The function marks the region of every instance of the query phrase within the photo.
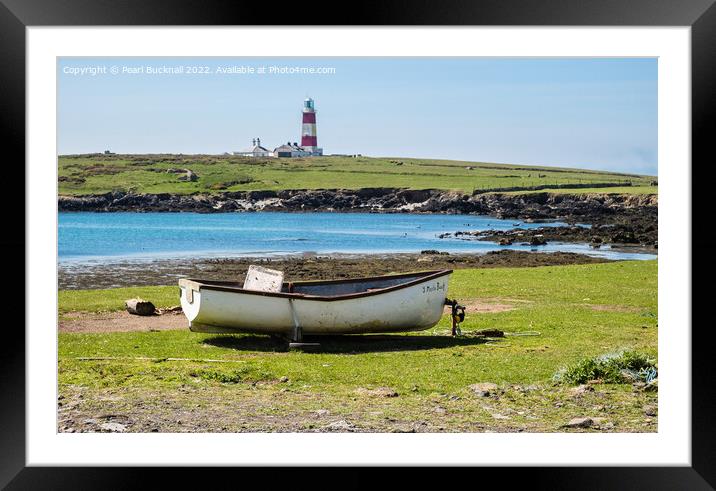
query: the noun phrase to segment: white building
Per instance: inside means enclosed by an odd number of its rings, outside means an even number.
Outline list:
[[[308,151],[296,143],[287,142],[287,143],[278,147],[273,150],[273,156],[278,157],[305,157],[313,155],[310,151]]]
[[[233,155],[249,157],[272,157],[275,155],[271,151],[261,146],[260,138],[256,138],[252,140],[252,147],[248,149],[240,151],[234,152],[233,151]]]

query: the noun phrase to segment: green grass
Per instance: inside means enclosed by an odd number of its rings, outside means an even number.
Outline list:
[[[651,195],[658,194],[658,186],[650,186],[634,185],[632,186],[621,186],[598,188],[583,188],[573,189],[567,188],[542,190],[510,191],[503,194],[526,194],[539,193],[547,191],[556,194],[617,194],[640,195]]]
[[[503,424],[488,413],[501,410],[513,415],[508,423],[537,431],[555,431],[577,411],[604,411],[623,428],[641,432],[641,406],[650,396],[633,394],[629,385],[611,385],[572,404],[567,387],[552,387],[554,374],[587,358],[629,349],[657,359],[657,261],[637,261],[584,265],[529,268],[455,270],[448,294],[468,304],[479,301],[513,305],[513,310],[491,313],[469,312],[462,328],[464,337],[450,338],[448,315],[432,330],[402,335],[375,337],[365,336],[324,339],[320,353],[284,352],[267,337],[248,335],[218,335],[191,333],[187,330],[123,333],[59,334],[59,380],[61,393],[124,394],[127,412],[135,411],[127,400],[155,397],[170,399],[182,411],[196,403],[222,411],[240,400],[281,417],[322,408],[352,418],[359,416],[375,428],[384,423],[383,416],[370,423],[375,412],[401,419],[423,418],[438,426],[440,418],[428,414],[437,403],[449,409],[455,428],[471,428],[471,423]],[[176,304],[176,289],[171,286],[133,289],[60,292],[60,311],[81,310],[92,311],[122,308],[120,302],[136,293],[158,304]],[[468,386],[480,382],[498,383],[506,393],[498,399],[485,402],[474,399]],[[355,395],[357,388],[393,387],[401,396],[378,401]],[[472,335],[476,330],[497,328],[506,332],[506,338],[489,340]],[[273,424],[253,419],[248,425],[258,431]],[[538,391],[526,395],[513,387],[539,385]],[[110,360],[79,360],[83,357],[106,357]],[[185,399],[177,392],[185,390],[194,395]],[[536,418],[519,415],[519,410]]]
[[[63,314],[74,311],[81,312],[108,312],[124,310],[126,300],[137,297],[151,301],[158,308],[164,308],[179,305],[179,287],[167,286],[134,287],[99,290],[61,290],[58,294],[58,313]]]
[[[295,159],[254,159],[230,156],[172,155],[103,155],[99,156],[60,156],[58,160],[59,192],[64,195],[98,194],[114,190],[131,191],[138,193],[171,193],[175,194],[212,193],[229,191],[303,189],[354,189],[372,187],[396,187],[418,189],[442,189],[471,193],[476,190],[487,191],[498,188],[600,183],[632,183],[618,188],[590,188],[578,190],[582,192],[596,192],[657,193],[657,187],[650,185],[654,177],[620,174],[586,170],[427,159],[323,157]],[[200,176],[197,182],[179,182],[176,175],[165,171],[170,168],[189,168]],[[568,188],[556,192],[571,192]]]

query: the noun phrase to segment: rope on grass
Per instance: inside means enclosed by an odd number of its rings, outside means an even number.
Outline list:
[[[505,332],[505,336],[539,336],[542,334],[538,331],[524,331],[520,332],[515,332],[511,333]]]

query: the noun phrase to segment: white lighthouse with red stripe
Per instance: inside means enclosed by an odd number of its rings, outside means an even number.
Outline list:
[[[314,100],[310,98],[305,98],[302,117],[301,147],[312,155],[322,156],[322,149],[317,147],[316,117],[316,113],[314,105]]]

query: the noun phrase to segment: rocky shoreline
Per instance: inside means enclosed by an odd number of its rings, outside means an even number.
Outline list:
[[[395,188],[365,188],[356,190],[297,190],[228,192],[213,194],[180,195],[168,194],[135,194],[119,191],[102,194],[58,197],[58,211],[81,211],[104,212],[124,211],[143,212],[198,212],[203,213],[269,211],[300,212],[305,211],[372,212],[397,213],[403,212],[420,213],[484,214],[502,218],[515,218],[533,220],[562,220],[570,222],[601,223],[612,223],[615,217],[639,217],[656,220],[658,197],[654,195],[566,194],[542,192],[516,195],[495,193],[491,194],[478,193],[470,194],[438,190],[415,190]]]
[[[146,261],[123,261],[112,263],[103,262],[91,265],[58,264],[58,289],[93,289],[163,285],[176,285],[179,278],[190,277],[243,282],[248,265],[257,264],[283,271],[290,281],[350,278],[382,275],[401,271],[476,268],[525,267],[603,263],[606,259],[568,252],[539,253],[507,250],[489,252],[485,254],[450,254],[443,252],[426,250],[419,254],[408,254],[319,255],[307,254],[296,257],[256,258],[200,258],[180,261],[169,259]]]
[[[628,224],[621,223],[599,224],[589,227],[575,225],[563,227],[542,227],[530,229],[525,229],[470,231],[460,231],[440,235],[440,238],[454,238],[466,240],[476,240],[497,242],[501,246],[509,246],[515,244],[538,246],[545,245],[549,242],[589,243],[592,248],[598,249],[604,244],[623,246],[640,246],[652,249],[658,249],[658,231],[656,225],[644,220]]]

